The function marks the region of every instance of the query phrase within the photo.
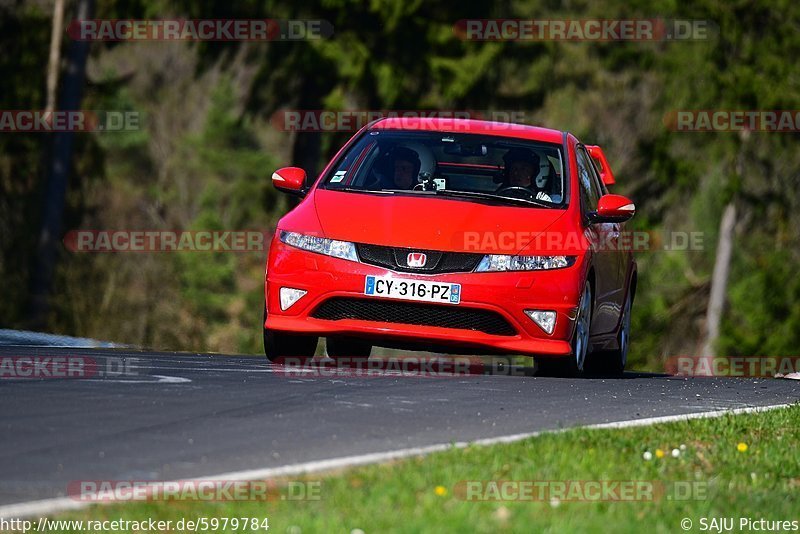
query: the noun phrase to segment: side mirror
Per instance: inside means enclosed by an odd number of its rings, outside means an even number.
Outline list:
[[[598,202],[598,207],[597,211],[590,213],[590,219],[594,222],[624,222],[631,218],[635,213],[635,206],[633,202],[625,196],[612,194],[602,195]]]
[[[587,145],[586,148],[598,167],[601,179],[606,186],[615,184],[615,179],[602,148],[596,145],[592,146]]]
[[[286,193],[304,196],[306,192],[305,186],[306,178],[306,173],[303,169],[296,167],[286,167],[276,170],[272,175],[272,183],[275,188]]]

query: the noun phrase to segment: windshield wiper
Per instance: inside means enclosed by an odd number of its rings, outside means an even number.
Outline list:
[[[508,204],[514,204],[547,208],[552,208],[553,206],[546,203],[531,199],[525,199],[480,192],[474,192],[444,189],[427,191],[419,190],[389,189],[382,189],[378,190],[349,187],[325,187],[326,190],[362,193],[384,194],[391,195],[396,193],[407,194],[418,194],[431,195],[470,199],[484,200]]]
[[[369,193],[390,194],[394,194],[394,190],[379,190],[367,189],[352,187],[344,186],[346,187],[325,187],[326,190],[333,191],[340,191],[362,193]]]
[[[524,199],[512,197],[507,197],[494,194],[479,192],[471,192],[445,189],[435,190],[435,195],[481,199],[495,201],[499,201],[505,203],[529,205],[546,208],[551,208],[552,206],[546,203],[531,199]]]

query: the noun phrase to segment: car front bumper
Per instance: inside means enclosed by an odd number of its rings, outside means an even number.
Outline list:
[[[273,330],[325,336],[342,335],[371,338],[377,346],[382,339],[394,342],[428,342],[448,346],[545,356],[566,356],[571,354],[571,340],[582,279],[580,261],[568,268],[544,271],[483,273],[454,273],[430,275],[411,273],[397,273],[377,266],[330,257],[298,249],[274,239],[271,247],[265,277],[266,318],[264,326]],[[385,317],[328,320],[313,316],[322,304],[332,298],[363,299],[406,303],[411,302],[364,295],[365,277],[369,275],[461,284],[461,301],[459,305],[431,304],[425,305],[466,310],[488,310],[502,317],[513,329],[513,335],[498,335],[474,329],[411,324],[387,321]],[[523,312],[532,309],[556,311],[554,332],[548,335]],[[306,294],[286,310],[281,310],[279,292],[281,286],[305,290]]]

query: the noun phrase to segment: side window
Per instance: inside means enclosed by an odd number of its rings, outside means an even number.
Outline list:
[[[597,187],[594,182],[594,177],[589,166],[589,162],[583,148],[579,146],[575,151],[575,156],[578,161],[578,181],[581,191],[581,205],[584,213],[597,210],[597,201],[601,198],[597,193]]]
[[[581,193],[581,201],[584,212],[592,211],[596,210],[599,199],[602,193],[590,159],[583,146],[578,146],[576,151],[577,167]]]
[[[595,177],[595,180],[599,187],[599,195],[602,196],[608,194],[608,190],[605,185],[600,178],[600,174],[599,170],[600,166],[598,162],[591,157],[591,155],[586,152],[586,156],[588,160],[591,164],[590,166],[592,173]]]

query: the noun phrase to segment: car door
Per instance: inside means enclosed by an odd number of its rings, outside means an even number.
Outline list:
[[[595,272],[595,305],[590,331],[592,335],[610,333],[616,328],[618,316],[619,262],[618,255],[610,241],[614,239],[614,233],[619,234],[619,226],[614,223],[592,223],[589,218],[589,213],[595,211],[600,197],[603,193],[601,185],[592,165],[590,157],[582,145],[577,145],[576,152],[578,178],[581,197],[581,208],[584,234],[592,249],[592,259]]]
[[[620,235],[624,233],[625,223],[614,223],[607,226],[611,231],[606,237],[606,243],[615,259],[617,267],[613,278],[616,280],[615,290],[615,301],[619,308],[618,313],[622,310],[627,281],[628,268],[632,260],[632,252],[625,238]],[[599,186],[599,191],[600,197],[610,193],[602,180],[596,162],[586,150],[587,159],[590,163],[591,170],[595,177],[595,181]]]

